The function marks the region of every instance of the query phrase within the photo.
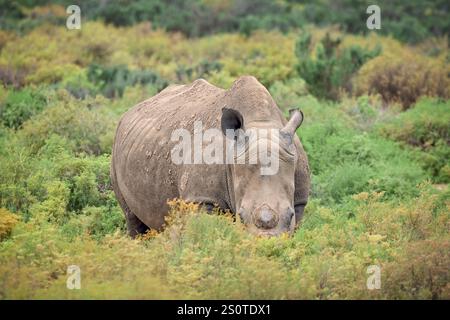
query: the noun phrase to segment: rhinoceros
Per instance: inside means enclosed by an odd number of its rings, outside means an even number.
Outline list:
[[[310,177],[307,156],[296,132],[303,120],[303,112],[294,109],[287,120],[266,88],[254,76],[242,76],[227,90],[215,86],[200,78],[188,85],[171,85],[156,95],[134,106],[121,117],[114,140],[111,167],[111,181],[114,192],[125,215],[129,235],[134,237],[151,229],[160,230],[164,228],[165,218],[169,211],[167,200],[177,198],[200,204],[210,211],[215,207],[229,211],[246,226],[250,233],[266,236],[275,236],[294,231],[302,218],[307,201],[310,187]],[[217,161],[212,163],[189,161],[179,163],[173,160],[173,154],[179,141],[174,141],[173,132],[182,129],[192,133],[200,121],[204,130],[215,129],[208,139],[226,142],[234,139],[235,144],[229,144],[235,149],[238,135],[230,136],[226,134],[231,130],[242,131],[267,128],[279,131],[277,138],[265,137],[258,139],[240,139],[245,154],[254,153],[262,142],[277,146],[279,162],[276,173],[261,175],[262,162],[258,160],[252,163]],[[207,143],[202,140],[201,147]],[[186,153],[186,159],[191,160]]]

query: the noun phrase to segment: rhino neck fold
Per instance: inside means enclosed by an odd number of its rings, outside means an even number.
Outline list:
[[[227,199],[228,205],[231,211],[236,214],[236,208],[235,197],[234,192],[231,191],[234,190],[233,179],[232,168],[232,164],[227,164],[226,166],[225,164],[226,170],[225,169],[226,182],[226,186],[227,190],[226,191],[227,195]]]

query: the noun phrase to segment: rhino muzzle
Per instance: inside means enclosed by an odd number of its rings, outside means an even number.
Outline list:
[[[255,226],[261,229],[271,229],[275,228],[278,224],[278,222],[279,218],[277,213],[267,205],[265,204],[255,210],[253,214]]]

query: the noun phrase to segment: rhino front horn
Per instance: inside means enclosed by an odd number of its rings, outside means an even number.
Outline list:
[[[298,109],[290,109],[289,112],[290,118],[288,122],[285,126],[280,132],[285,136],[291,137],[289,138],[292,139],[294,135],[296,130],[299,128],[303,121],[304,116],[303,115],[302,111]]]

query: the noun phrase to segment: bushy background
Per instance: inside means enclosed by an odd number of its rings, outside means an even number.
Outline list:
[[[65,29],[65,7],[73,1],[42,0],[0,1],[0,263],[0,298],[297,298],[320,299],[353,298],[450,298],[450,191],[450,93],[448,36],[450,19],[446,1],[381,1],[382,29],[369,34],[365,24],[368,2],[355,0],[321,1],[186,0],[180,1],[82,1],[82,30]],[[298,105],[306,116],[298,134],[307,152],[312,173],[312,193],[301,228],[291,238],[255,239],[227,214],[206,215],[194,205],[174,201],[166,230],[133,241],[126,236],[124,219],[110,186],[109,173],[111,145],[118,118],[133,105],[157,93],[171,83],[188,83],[200,77],[227,89],[239,75],[254,74],[269,90],[282,111]],[[82,291],[66,290],[67,265],[78,264],[82,271]],[[366,290],[367,266],[376,264],[382,267],[382,290]]]

